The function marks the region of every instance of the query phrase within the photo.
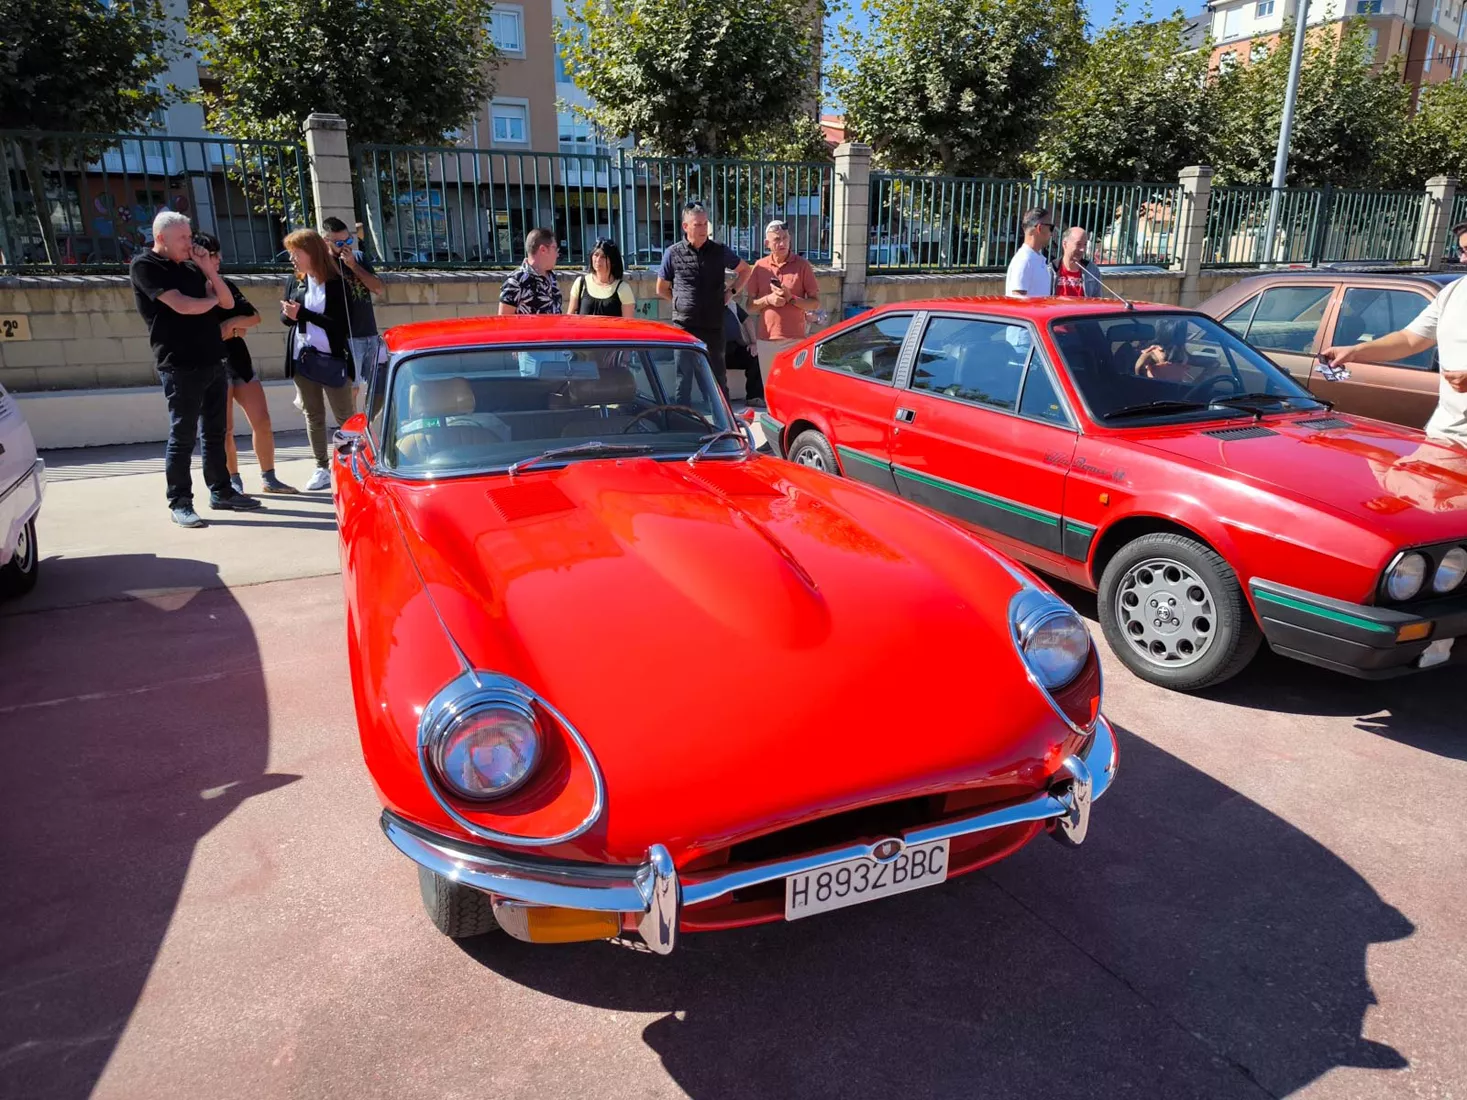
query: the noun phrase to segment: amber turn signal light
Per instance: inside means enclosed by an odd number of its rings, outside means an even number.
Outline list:
[[[531,943],[566,943],[613,938],[621,934],[622,924],[620,913],[524,904],[497,898],[494,905],[494,917],[503,930],[515,938]]]
[[[1435,624],[1429,621],[1404,625],[1398,629],[1395,640],[1400,643],[1423,640],[1429,637]]]

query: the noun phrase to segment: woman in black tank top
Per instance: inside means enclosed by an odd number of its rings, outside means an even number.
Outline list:
[[[571,289],[571,312],[583,315],[623,317],[635,317],[635,300],[624,280],[624,267],[618,246],[608,238],[597,241],[590,258],[591,274],[579,277]],[[604,296],[591,293],[592,286]]]

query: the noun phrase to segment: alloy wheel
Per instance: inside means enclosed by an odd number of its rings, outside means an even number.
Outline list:
[[[794,461],[798,464],[804,465],[825,472],[827,468],[824,457],[816,447],[806,446],[799,449],[794,456]]]
[[[1216,601],[1207,583],[1185,564],[1169,558],[1150,558],[1131,567],[1122,578],[1116,590],[1114,612],[1126,641],[1137,655],[1151,664],[1167,668],[1183,668],[1198,661],[1213,644],[1218,624]]]

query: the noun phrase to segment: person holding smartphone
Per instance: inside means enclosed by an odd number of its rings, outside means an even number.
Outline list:
[[[385,286],[362,249],[360,237],[339,218],[329,217],[323,220],[322,236],[340,269],[346,293],[350,334],[348,340],[359,386],[369,382],[379,363],[385,359],[385,350],[379,337],[374,308],[374,297],[385,293]]]

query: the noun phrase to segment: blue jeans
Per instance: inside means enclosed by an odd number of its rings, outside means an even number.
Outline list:
[[[204,480],[213,497],[227,497],[232,493],[226,461],[225,438],[229,390],[223,361],[205,367],[159,371],[170,414],[170,430],[165,452],[165,470],[169,508],[192,504],[192,457],[202,428]]]

